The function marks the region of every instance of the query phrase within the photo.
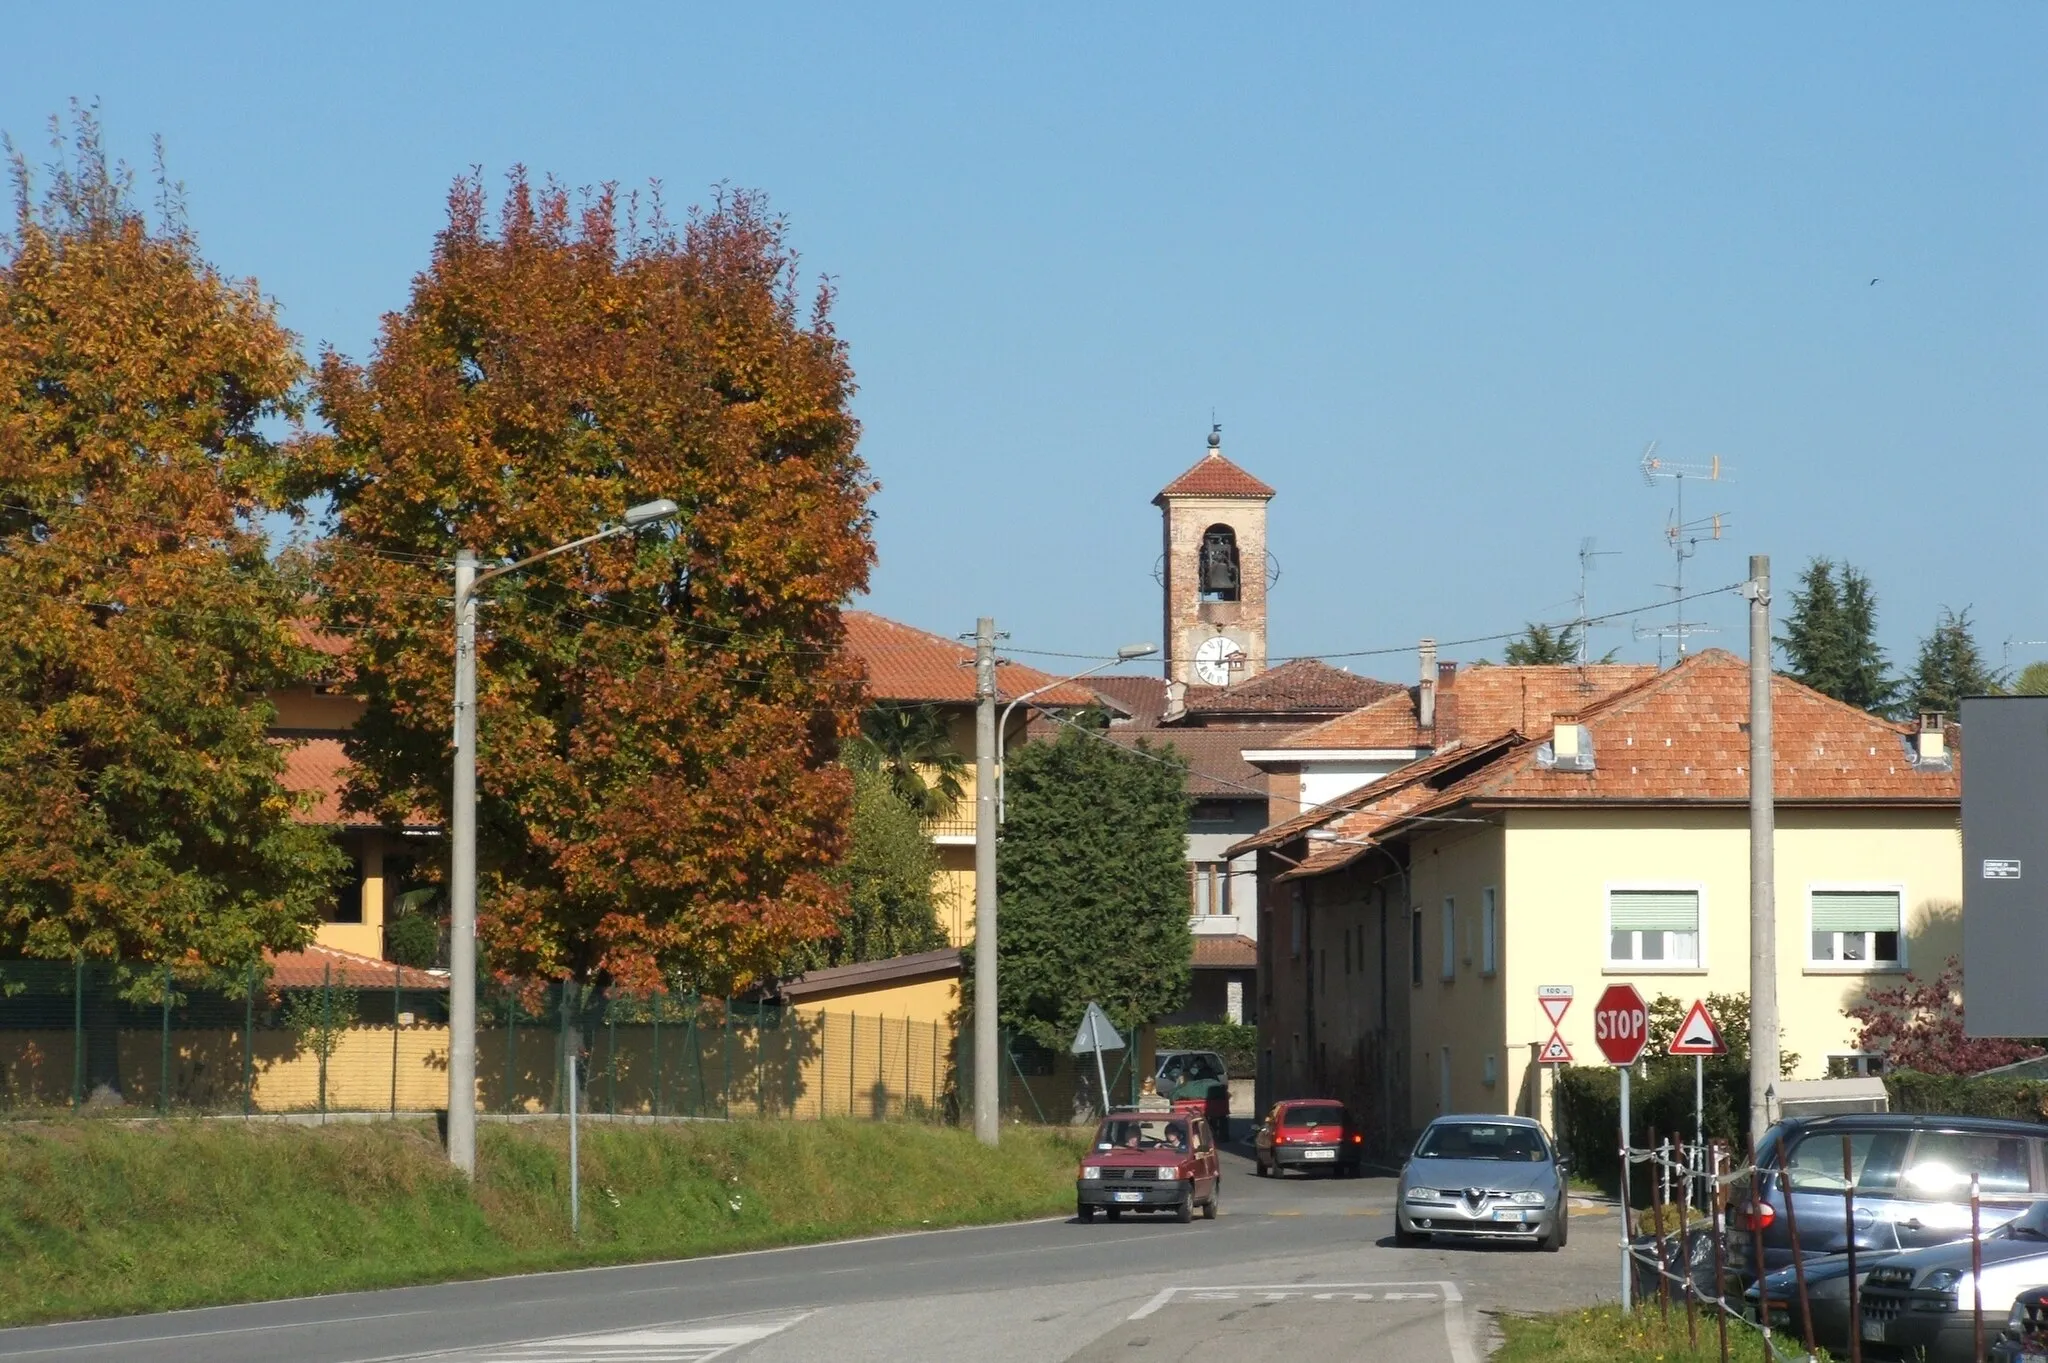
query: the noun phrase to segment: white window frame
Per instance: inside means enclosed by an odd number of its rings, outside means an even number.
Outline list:
[[[1806,972],[1818,974],[1867,974],[1900,973],[1909,969],[1908,955],[1909,949],[1905,925],[1908,901],[1905,884],[1901,882],[1876,882],[1818,881],[1808,883],[1806,888],[1803,951]],[[1900,919],[1898,957],[1896,961],[1817,959],[1813,953],[1813,912],[1815,894],[1824,892],[1857,892],[1892,893],[1898,896]],[[1836,933],[1838,951],[1842,934]]]
[[[1862,1062],[1863,1073],[1844,1077],[1880,1077],[1889,1069],[1883,1054],[1875,1052],[1843,1051],[1827,1053],[1825,1057],[1825,1072],[1828,1077],[1835,1077],[1836,1061],[1845,1061],[1853,1063],[1843,1068],[1854,1068],[1854,1062]]]
[[[1440,979],[1445,982],[1453,982],[1456,976],[1457,952],[1457,941],[1456,902],[1454,896],[1445,896],[1442,901],[1440,925],[1441,931],[1441,950]]]
[[[1605,973],[1687,975],[1708,973],[1710,954],[1709,933],[1710,907],[1707,885],[1699,881],[1624,880],[1607,882],[1604,887],[1600,928],[1602,957]],[[1696,960],[1690,963],[1619,958],[1612,956],[1612,900],[1616,892],[1689,892],[1695,894],[1698,907]]]
[[[1496,887],[1488,886],[1481,889],[1480,958],[1480,972],[1483,977],[1491,978],[1498,973],[1498,896]]]

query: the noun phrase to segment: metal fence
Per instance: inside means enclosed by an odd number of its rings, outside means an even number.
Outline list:
[[[449,1037],[446,991],[403,988],[400,971],[329,970],[317,984],[283,987],[253,971],[240,976],[117,965],[0,961],[0,1115],[29,1116],[64,1110],[117,1114],[420,1113],[447,1107]],[[971,1046],[945,1021],[793,1008],[683,994],[609,994],[554,982],[510,987],[492,981],[479,991],[478,1110],[509,1115],[561,1112],[569,1057],[580,1061],[581,1111],[650,1118],[825,1117],[952,1119],[971,1106]],[[1013,1054],[1005,1098],[1025,1118],[1046,1102]]]

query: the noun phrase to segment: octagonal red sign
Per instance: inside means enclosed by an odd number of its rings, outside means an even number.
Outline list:
[[[1633,1065],[1647,1043],[1647,1009],[1641,995],[1632,984],[1613,984],[1604,991],[1595,1006],[1593,1019],[1596,1044],[1610,1063],[1620,1066]]]

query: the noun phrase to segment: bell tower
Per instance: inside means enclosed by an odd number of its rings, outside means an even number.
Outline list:
[[[1163,560],[1165,669],[1167,682],[1184,686],[1213,687],[1241,684],[1265,670],[1267,657],[1266,511],[1276,491],[1227,460],[1221,452],[1220,425],[1210,431],[1206,456],[1157,494],[1153,503],[1162,509],[1165,553]]]

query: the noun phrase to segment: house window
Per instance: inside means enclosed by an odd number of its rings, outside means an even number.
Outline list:
[[[323,915],[324,921],[334,923],[359,924],[364,922],[364,902],[367,880],[364,858],[359,852],[351,854],[351,867],[349,879],[330,904]]]
[[[1847,1078],[1880,1076],[1886,1072],[1887,1067],[1884,1057],[1880,1054],[1868,1052],[1828,1053],[1826,1060],[1826,1078]]]
[[[1481,974],[1490,977],[1498,972],[1498,932],[1497,891],[1489,886],[1481,891]]]
[[[1292,907],[1291,920],[1291,953],[1294,958],[1300,958],[1304,944],[1304,927],[1305,909],[1297,888],[1296,900]]]
[[[1695,889],[1631,889],[1610,891],[1608,904],[1609,932],[1608,964],[1657,968],[1692,969],[1701,966],[1700,933],[1700,892]]]
[[[1810,965],[1825,967],[1876,969],[1898,968],[1902,963],[1901,893],[1897,888],[1812,890],[1810,894]]]
[[[1441,916],[1441,978],[1446,981],[1454,980],[1456,964],[1456,918],[1454,898],[1447,897],[1443,900]]]
[[[1411,909],[1411,983],[1419,987],[1423,982],[1422,911],[1419,906]]]
[[[1207,861],[1190,863],[1192,890],[1192,913],[1198,917],[1230,915],[1230,888],[1231,876],[1229,863],[1220,861]]]

